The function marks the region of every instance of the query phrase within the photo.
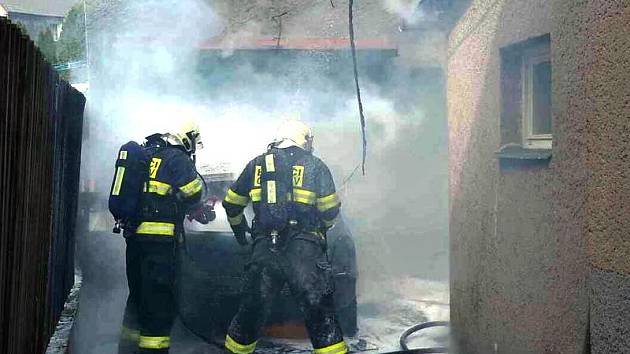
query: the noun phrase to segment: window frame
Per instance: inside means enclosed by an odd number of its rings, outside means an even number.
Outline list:
[[[63,30],[63,22],[59,23],[53,24],[51,29],[53,36],[53,41],[56,42],[60,40],[60,37]]]
[[[522,146],[528,149],[552,149],[553,133],[549,134],[533,134],[534,113],[533,104],[534,95],[533,92],[534,66],[541,63],[547,62],[551,62],[551,53],[548,41],[526,49],[522,52],[522,65],[521,69],[522,87],[522,137],[523,141]],[[553,113],[551,119],[553,128]],[[551,69],[553,73],[553,64]]]

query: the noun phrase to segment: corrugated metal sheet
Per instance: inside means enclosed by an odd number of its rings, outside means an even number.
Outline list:
[[[42,353],[60,315],[64,302],[73,283],[74,233],[77,205],[77,195],[85,98],[68,84],[59,80],[57,73],[46,62],[30,40],[4,19],[0,19],[0,324],[0,353],[12,354],[23,353]]]

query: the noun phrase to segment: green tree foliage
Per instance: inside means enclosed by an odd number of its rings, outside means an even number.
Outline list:
[[[56,43],[54,40],[53,34],[49,28],[47,30],[40,32],[35,42],[35,43],[42,53],[44,57],[49,63],[53,64],[57,63],[57,50]]]
[[[13,23],[19,30],[20,28],[21,33],[28,36],[28,32],[26,27],[25,24],[19,21],[17,21]]]
[[[54,40],[52,30],[48,29],[39,33],[36,38],[32,38],[35,44],[40,50],[45,58],[49,63],[54,64],[57,62],[57,54],[56,43]],[[28,31],[24,23],[17,21],[13,24],[19,28],[23,35],[29,36]]]
[[[79,3],[70,9],[63,22],[63,30],[60,37],[57,50],[58,60],[61,63],[65,63],[83,60],[85,59],[85,29],[83,7],[83,3]]]

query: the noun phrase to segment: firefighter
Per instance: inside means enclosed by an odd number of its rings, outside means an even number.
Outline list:
[[[170,332],[175,316],[175,302],[173,288],[175,269],[175,249],[177,237],[183,233],[183,218],[194,207],[198,207],[203,191],[204,182],[197,174],[194,163],[194,155],[197,148],[201,144],[199,127],[193,122],[186,122],[176,133],[156,134],[148,137],[143,147],[147,153],[150,161],[147,181],[139,204],[137,220],[132,220],[133,226],[125,229],[126,247],[126,269],[129,291],[123,322],[119,347],[119,354],[136,353],[168,353],[170,345]]]
[[[237,180],[228,190],[223,205],[237,242],[243,246],[248,244],[245,232],[251,232],[253,241],[251,258],[246,266],[240,307],[229,327],[225,342],[226,353],[246,354],[253,353],[275,296],[286,283],[303,313],[307,330],[315,353],[339,354],[347,353],[348,349],[343,337],[334,311],[332,269],[326,254],[326,231],[332,226],[340,210],[341,204],[337,196],[332,176],[327,166],[312,154],[313,136],[310,127],[298,120],[287,120],[280,126],[275,142],[271,144],[267,152],[249,162]],[[287,195],[287,225],[278,227],[272,231],[264,225],[274,214],[274,209],[266,209],[272,202],[281,203],[281,175],[273,183],[273,188],[265,189],[266,184],[271,182],[264,177],[267,172],[279,173],[282,169],[281,163],[288,164],[290,189]],[[243,211],[251,200],[255,216],[250,230]],[[276,215],[283,214],[276,209]]]

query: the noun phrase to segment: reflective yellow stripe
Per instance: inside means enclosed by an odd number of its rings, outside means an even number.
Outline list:
[[[259,188],[255,188],[257,189],[252,189],[249,194],[251,198],[252,202],[260,202],[261,200],[262,190]]]
[[[308,232],[308,233],[318,237],[322,239],[323,240],[327,239],[326,238],[323,233],[322,233],[318,231],[310,231],[312,232]]]
[[[197,177],[196,179],[189,183],[179,188],[182,193],[187,197],[189,197],[201,191],[203,187],[203,181],[199,178]]]
[[[314,349],[314,353],[317,354],[343,354],[348,353],[348,348],[345,342],[343,341],[338,343],[324,348]]]
[[[125,167],[121,166],[120,165],[117,169],[114,186],[112,191],[112,195],[114,196],[118,196],[120,194],[120,190],[122,185],[122,183],[124,176],[125,171]]]
[[[172,189],[171,185],[161,182],[154,180],[150,180],[149,183],[148,192],[153,193],[155,193],[163,196],[168,194]]]
[[[297,202],[310,205],[314,205],[316,202],[316,193],[307,190],[294,188],[293,191],[293,199],[296,203]]]
[[[275,172],[274,155],[272,154],[270,154],[265,156],[266,170],[266,172]]]
[[[153,157],[149,167],[149,172],[150,178],[156,178],[156,177],[162,161],[162,159]]]
[[[293,166],[293,186],[296,187],[301,187],[303,186],[304,176],[304,166]]]
[[[137,234],[147,234],[154,235],[173,236],[174,234],[175,225],[173,223],[153,222],[142,222],[139,226],[136,231]]]
[[[261,179],[262,171],[262,167],[257,165],[256,167],[255,165],[255,169],[254,186],[256,187],[260,187],[261,185]]]
[[[227,194],[224,200],[229,203],[232,204],[240,206],[247,206],[249,199],[248,197],[239,195],[230,188],[229,190],[228,188]]]
[[[125,326],[122,326],[121,331],[121,338],[128,341],[137,342],[139,339],[140,335],[140,331],[136,329],[132,329]]]
[[[228,220],[230,225],[237,225],[241,224],[243,217],[243,213],[240,213],[240,214],[234,217],[229,217],[228,215]]]
[[[139,338],[139,345],[138,343],[139,348],[148,349],[164,349],[170,347],[170,336],[151,337],[153,336],[142,336],[142,334]]]
[[[276,193],[276,186],[275,181],[271,180],[272,181],[267,181],[267,203],[270,204],[274,204],[277,202]]]
[[[333,193],[333,194],[320,198],[317,199],[317,207],[319,211],[324,212],[328,210],[338,206],[340,202],[336,193]]]
[[[127,158],[128,152],[124,150],[121,150],[119,155],[119,159],[122,160],[126,160]]]
[[[228,335],[226,336],[225,347],[231,352],[237,354],[249,354],[253,353],[256,347],[257,342],[254,342],[250,344],[244,345],[237,342]]]
[[[332,220],[322,220],[325,227],[329,228],[333,226],[335,224],[335,220],[334,219]]]

